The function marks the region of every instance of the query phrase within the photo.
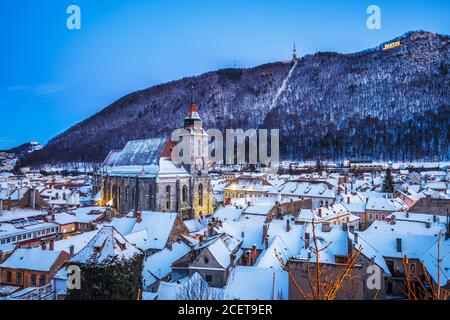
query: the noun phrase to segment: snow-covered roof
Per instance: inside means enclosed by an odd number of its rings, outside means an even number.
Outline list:
[[[219,237],[217,237],[216,241],[213,241],[208,247],[208,249],[212,255],[216,260],[221,267],[226,268],[230,265],[231,261],[231,257],[230,256],[232,252],[236,252],[241,242],[241,240],[227,234],[223,234]]]
[[[118,150],[114,150],[110,151],[110,152],[106,158],[103,163],[104,166],[110,167],[114,166],[119,158],[122,151],[122,149]]]
[[[349,211],[353,213],[364,213],[366,209],[366,203],[360,202],[362,203],[342,203],[343,206]]]
[[[272,188],[269,192],[269,194],[280,195],[285,196],[308,197],[333,198],[337,197],[334,190],[325,183],[315,183],[305,182],[289,181],[284,184],[280,186]]]
[[[267,216],[270,211],[272,210],[275,205],[274,200],[273,202],[269,201],[268,203],[254,203],[246,207],[243,212],[245,214],[260,215]]]
[[[163,213],[159,212],[143,211],[141,217],[142,221],[135,224],[132,230],[133,233],[139,231],[143,230],[147,230],[150,243],[149,242],[149,247],[153,249],[162,250],[166,245],[170,234],[172,230],[178,214],[176,213]]]
[[[43,211],[28,209],[23,209],[15,208],[12,210],[3,210],[3,215],[0,216],[0,223],[6,222],[14,220],[24,219],[39,216],[43,216],[47,214],[47,211]]]
[[[407,208],[407,207],[403,201],[399,198],[392,199],[388,199],[383,197],[370,197],[368,200],[366,207],[367,210],[384,211],[392,211],[392,212],[400,210]]]
[[[288,285],[289,281],[287,272],[281,269],[276,269],[260,267],[236,266],[238,267],[233,268],[228,278],[227,283],[224,289],[226,299],[251,300],[288,300]]]
[[[138,248],[144,251],[151,249],[150,243],[149,236],[146,230],[142,230],[136,232],[125,235],[125,237],[130,243],[134,245]]]
[[[128,217],[124,217],[118,218],[114,217],[111,222],[107,222],[102,225],[111,226],[112,226],[118,230],[122,235],[126,236],[132,233],[134,228],[136,224],[136,218],[126,216]]]
[[[189,174],[183,166],[178,166],[169,158],[160,158],[159,165],[159,172],[158,176],[161,177],[185,177],[189,176]]]
[[[207,226],[209,221],[209,219],[204,217],[200,217],[199,219],[185,220],[183,221],[190,233],[194,233],[199,232],[203,230],[208,227]]]
[[[367,243],[368,243],[385,258],[402,258],[405,256],[418,259],[420,257],[434,245],[438,238],[437,236],[431,235],[416,235],[391,232],[379,232],[371,230],[367,230],[363,232],[359,232],[358,238],[362,239]],[[401,239],[401,251],[397,251],[397,239]]]
[[[19,269],[26,270],[31,270],[38,271],[49,272],[62,252],[60,251],[41,250],[39,247],[34,249],[16,249],[8,259],[0,265],[1,268]]]
[[[260,251],[263,247],[263,227],[265,220],[265,216],[251,215],[242,215],[238,221],[226,221],[222,223],[222,227],[217,232],[224,232],[242,240],[243,241],[241,247],[244,249],[250,249],[255,244]]]
[[[235,179],[228,184],[224,189],[224,190],[232,191],[236,190],[252,192],[265,192],[270,191],[273,186],[265,178],[259,177],[244,177],[242,176]]]
[[[167,248],[152,255],[146,258],[144,263],[143,272],[142,271],[143,276],[144,286],[146,287],[152,284],[155,280],[155,278],[162,279],[169,275],[172,271],[171,267],[174,262],[182,257],[187,254],[190,250],[189,246],[182,242],[176,242],[172,245],[172,249]]]
[[[202,288],[205,290],[197,290],[200,291],[193,294],[198,296],[198,300],[206,300],[219,299],[224,296],[223,289],[210,287],[206,281],[197,273],[195,273],[190,277],[186,277],[178,281],[180,282],[167,282],[161,281],[157,292],[158,300],[177,300],[181,298],[187,299],[184,297],[184,293],[191,288]]]
[[[115,166],[135,166],[154,165],[158,165],[159,158],[166,143],[166,139],[162,138],[154,138],[152,139],[129,141],[124,148],[117,157],[115,164]]]
[[[348,232],[343,230],[342,225],[331,225],[328,232],[324,232],[321,225],[315,225],[316,242],[319,250],[320,250],[318,258],[319,262],[332,264],[336,263],[336,256],[348,256]],[[296,258],[301,260],[310,261],[316,261],[315,252],[315,243],[312,230],[312,224],[306,224],[302,238],[305,239],[305,234],[307,231],[310,235],[308,248],[305,248],[304,242],[299,241],[302,246],[300,253]]]
[[[75,254],[82,250],[92,239],[98,232],[100,230],[95,230],[93,231],[87,232],[74,236],[60,240],[54,242],[54,246],[55,250],[65,251],[66,253],[70,253],[70,248],[73,244],[74,248],[74,252]]]
[[[279,236],[275,236],[272,240],[268,248],[263,251],[258,258],[255,264],[255,267],[259,267],[279,269],[282,268],[281,264],[276,256],[276,252],[282,260],[286,263],[290,257],[291,253],[288,247],[284,242]]]
[[[420,259],[423,263],[425,268],[435,282],[442,286],[446,285],[449,281],[450,277],[450,239],[445,240],[445,237],[442,237],[440,241],[440,251],[437,240],[434,245],[421,256]],[[438,255],[441,261],[438,264]]]
[[[101,264],[109,262],[113,260],[123,261],[131,259],[142,253],[142,252],[129,242],[112,226],[104,226],[89,242],[86,246],[71,259],[71,263],[89,263],[94,262],[98,264]]]
[[[238,220],[241,216],[244,209],[240,208],[237,208],[233,206],[221,206],[215,211],[214,216],[214,218],[224,221],[234,220],[234,221]]]

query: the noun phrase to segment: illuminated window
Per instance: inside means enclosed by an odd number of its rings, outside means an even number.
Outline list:
[[[203,185],[201,184],[200,183],[198,191],[199,197],[199,206],[203,206]]]
[[[182,200],[183,202],[187,202],[187,192],[188,194],[187,186],[184,185],[182,189]]]

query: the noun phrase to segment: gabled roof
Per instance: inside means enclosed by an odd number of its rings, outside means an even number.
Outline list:
[[[141,254],[142,252],[129,242],[112,226],[105,226],[100,230],[84,248],[71,259],[71,263],[88,263],[93,262],[99,264],[107,263],[113,260],[125,261],[133,258],[137,255]]]
[[[154,138],[152,139],[129,141],[124,148],[118,155],[114,155],[113,157],[117,157],[114,166],[134,166],[155,165],[159,165],[159,159],[162,153],[164,147],[166,143],[166,139],[162,138]]]
[[[424,266],[428,272],[435,282],[442,286],[446,285],[449,281],[450,277],[450,239],[445,240],[445,237],[442,237],[440,241],[440,250],[438,245],[439,241],[436,241],[434,245],[421,256],[420,259],[424,264]],[[440,263],[438,263],[438,253],[440,253]]]
[[[208,247],[208,249],[212,255],[216,260],[221,267],[226,268],[230,265],[231,261],[230,255],[237,250],[242,241],[227,234],[222,234],[217,240],[211,243]]]
[[[16,249],[10,257],[2,264],[0,266],[2,268],[29,270],[48,272],[55,263],[62,252],[60,251],[41,250],[40,248],[38,249]]]
[[[178,215],[177,213],[163,213],[159,212],[143,211],[141,217],[141,222],[135,224],[132,230],[132,233],[143,230],[147,230],[149,241],[149,248],[161,250],[166,246],[169,236],[173,228],[175,222]]]
[[[117,149],[119,150],[114,150],[110,151],[110,152],[104,161],[102,165],[110,167],[115,166],[115,165],[122,151],[122,149]]]
[[[253,300],[269,300],[273,299],[288,300],[288,289],[289,277],[286,271],[279,269],[275,269],[259,267],[238,266],[232,270],[225,286],[225,298],[228,299]]]

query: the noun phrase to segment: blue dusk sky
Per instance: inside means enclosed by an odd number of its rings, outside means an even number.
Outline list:
[[[235,60],[238,67],[250,67],[265,63],[289,59],[294,41],[301,56],[319,51],[353,52],[376,46],[411,30],[423,30],[447,34],[450,30],[450,0],[414,0],[309,0],[223,0],[69,0],[1,0],[0,39],[2,45],[0,64],[0,151],[30,141],[38,141],[45,144],[49,139],[104,108],[125,94],[157,84],[234,65]],[[367,7],[372,4],[381,6],[382,30],[370,30],[366,27]],[[81,8],[81,30],[68,30],[66,26],[66,8],[73,3]]]

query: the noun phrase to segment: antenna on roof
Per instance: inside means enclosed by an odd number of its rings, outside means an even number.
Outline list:
[[[194,83],[191,87],[191,98],[190,102],[192,103],[195,103],[195,86]]]

